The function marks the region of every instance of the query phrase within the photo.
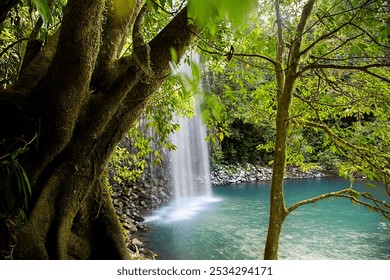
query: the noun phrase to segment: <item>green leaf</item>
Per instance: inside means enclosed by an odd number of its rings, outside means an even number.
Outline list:
[[[161,7],[164,7],[166,3],[167,0],[159,0],[159,3]]]
[[[25,171],[22,166],[18,163],[20,171],[24,180],[25,186],[30,196],[32,194],[31,185],[30,185],[28,177]]]
[[[33,3],[36,8],[40,14],[46,26],[47,26],[52,23],[52,14],[48,4],[46,0],[32,0]]]
[[[13,172],[12,171],[8,166],[6,166],[7,174],[5,185],[5,202],[8,210],[12,210],[16,202],[17,198],[17,197],[13,188],[12,179]]]
[[[146,0],[146,2],[149,7],[149,8],[153,8],[155,12],[158,12],[159,10],[158,6],[153,2],[150,0]]]
[[[174,48],[170,48],[171,57],[172,63],[173,61],[176,65],[178,62],[178,56],[176,50]]]
[[[222,20],[229,19],[235,26],[239,26],[243,22],[245,17],[248,13],[249,9],[257,5],[257,0],[212,0],[214,1],[206,0],[189,0],[188,5],[189,17],[193,19],[202,26],[207,28],[211,34],[215,34],[218,29],[218,22]]]

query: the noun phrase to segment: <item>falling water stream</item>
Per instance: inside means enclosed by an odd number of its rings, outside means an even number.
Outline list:
[[[180,126],[179,131],[171,135],[172,143],[178,148],[170,153],[170,171],[173,184],[174,196],[173,200],[168,206],[158,209],[150,216],[145,218],[147,222],[156,221],[172,222],[191,218],[206,208],[208,204],[219,201],[219,199],[213,197],[210,180],[209,157],[208,145],[205,139],[207,135],[205,127],[201,121],[200,117],[196,116],[190,119],[176,118]]]
[[[171,136],[172,143],[178,148],[171,153],[171,157],[170,161],[172,177],[173,181],[175,198],[179,200],[198,196],[211,197],[211,184],[209,176],[209,156],[207,143],[205,140],[206,136],[206,130],[199,117],[196,116],[191,119],[178,118],[180,129],[179,131]]]

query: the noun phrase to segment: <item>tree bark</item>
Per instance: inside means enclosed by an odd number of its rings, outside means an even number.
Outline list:
[[[277,103],[276,132],[275,147],[270,199],[270,212],[268,230],[264,255],[264,259],[269,260],[278,260],[279,241],[284,221],[288,214],[284,197],[284,178],[286,169],[287,149],[287,142],[289,130],[290,114],[290,108],[297,78],[297,70],[300,57],[300,50],[302,37],[301,36],[304,31],[305,26],[314,4],[315,0],[310,0],[304,5],[300,19],[296,31],[296,35],[291,45],[286,63],[283,57],[285,51],[283,35],[283,26],[279,0],[275,1],[275,11],[278,29],[278,40],[275,63],[275,69],[277,85]],[[285,64],[285,69],[282,68]]]
[[[142,38],[143,19],[144,13],[140,12],[142,1],[69,0],[62,24],[59,31],[26,66],[17,83],[8,91],[0,94],[0,108],[7,108],[7,113],[17,116],[17,129],[5,129],[0,132],[0,137],[16,149],[20,144],[13,139],[22,139],[22,143],[36,135],[34,142],[29,145],[30,150],[19,159],[30,180],[33,189],[29,202],[27,222],[16,231],[16,246],[13,258],[24,259],[130,259],[123,233],[123,229],[114,210],[106,182],[108,161],[115,147],[131,127],[146,105],[149,97],[158,90],[165,78],[169,73],[170,51],[173,47],[181,57],[193,40],[196,28],[188,24],[185,7],[150,43],[145,43]],[[132,54],[125,57],[119,57],[127,37],[133,33],[138,33]],[[0,127],[9,127],[5,118],[0,118]],[[6,173],[1,173],[1,182],[5,181]],[[0,186],[0,193],[6,189]]]

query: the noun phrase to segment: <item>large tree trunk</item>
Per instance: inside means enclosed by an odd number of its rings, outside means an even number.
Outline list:
[[[23,259],[126,259],[130,257],[121,226],[113,208],[106,181],[108,160],[114,149],[146,106],[148,98],[157,91],[164,79],[169,73],[170,49],[174,48],[182,56],[193,39],[195,28],[188,25],[186,9],[182,10],[150,43],[145,43],[142,38],[143,18],[148,9],[142,8],[142,1],[69,0],[60,29],[22,72],[18,82],[9,90],[0,94],[0,124],[1,128],[0,138],[10,145],[17,143],[14,139],[36,140],[29,145],[30,150],[19,159],[29,178],[33,192],[29,202],[27,222],[16,230],[16,246],[13,257]],[[133,51],[131,56],[119,57],[129,34],[133,36]],[[7,124],[7,116],[12,116],[14,121]],[[3,183],[6,174],[1,174]],[[1,187],[0,192],[4,192],[5,188]]]

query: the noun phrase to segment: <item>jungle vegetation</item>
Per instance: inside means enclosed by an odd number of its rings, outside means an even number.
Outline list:
[[[375,211],[389,219],[389,205],[372,197],[369,192],[358,192],[353,189],[353,179],[362,177],[383,183],[389,195],[390,155],[389,121],[390,116],[389,5],[385,0],[365,0],[337,1],[333,0],[281,1],[222,1],[116,0],[81,1],[69,0],[4,0],[0,6],[0,182],[2,231],[15,234],[14,258],[27,259],[126,259],[130,258],[121,226],[112,205],[107,178],[109,161],[122,156],[123,151],[117,146],[126,135],[138,144],[139,154],[129,155],[135,163],[135,171],[128,174],[135,180],[146,166],[144,155],[154,152],[147,139],[133,128],[142,111],[159,133],[160,144],[172,149],[167,136],[179,127],[172,121],[175,114],[191,115],[193,108],[193,95],[200,92],[203,96],[202,115],[209,127],[211,143],[221,145],[235,133],[233,128],[245,126],[262,139],[251,138],[251,149],[257,146],[256,161],[273,165],[270,220],[264,259],[277,259],[280,233],[287,215],[302,205],[333,197],[342,197]],[[350,179],[351,184],[341,191],[306,200],[293,205],[286,205],[284,198],[284,176],[287,164],[312,169],[318,159],[331,158],[340,175]],[[192,77],[178,74],[177,68],[180,63],[188,64]],[[201,66],[191,58],[195,51],[201,56]],[[308,160],[312,153],[324,153],[315,160]],[[204,85],[201,91],[198,83],[202,80]]]

